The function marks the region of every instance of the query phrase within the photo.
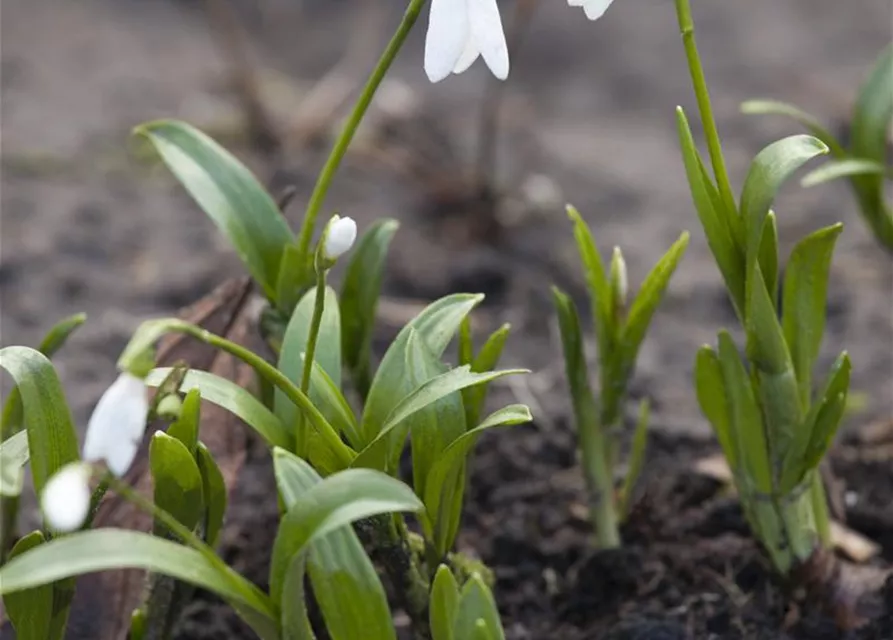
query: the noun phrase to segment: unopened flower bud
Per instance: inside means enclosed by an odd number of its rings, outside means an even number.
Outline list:
[[[89,485],[90,467],[77,461],[62,468],[48,480],[41,494],[41,506],[49,528],[58,532],[69,532],[80,528],[86,519],[90,508],[91,494]]]
[[[342,218],[336,215],[328,227],[324,247],[324,253],[326,258],[330,260],[335,260],[348,251],[353,245],[355,241],[357,233],[357,226],[355,221],[349,217]]]
[[[611,287],[617,303],[617,306],[621,308],[625,306],[627,297],[628,289],[627,268],[621,251],[619,247],[615,247],[613,251],[610,267],[610,277]]]
[[[110,471],[119,477],[125,474],[130,467],[141,443],[146,426],[147,414],[149,409],[147,388],[143,380],[124,371],[106,391],[100,399],[88,423],[82,459],[89,462],[105,461]]]

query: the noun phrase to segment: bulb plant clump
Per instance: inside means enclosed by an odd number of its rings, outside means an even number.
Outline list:
[[[0,349],[0,366],[14,379],[0,421],[0,596],[19,640],[59,640],[65,636],[78,576],[99,571],[138,568],[146,573],[146,589],[127,623],[132,640],[172,637],[178,617],[196,588],[215,593],[263,640],[327,637],[337,640],[397,640],[392,604],[407,612],[415,638],[435,640],[502,640],[505,636],[489,568],[457,549],[474,448],[488,431],[533,420],[527,405],[511,404],[487,413],[490,382],[528,371],[498,367],[511,332],[506,323],[475,349],[470,317],[484,295],[457,292],[429,303],[399,330],[377,363],[372,348],[386,259],[399,223],[386,218],[359,229],[353,217],[336,214],[318,225],[332,181],[378,89],[426,5],[424,0],[409,0],[401,21],[355,103],[311,192],[297,233],[274,199],[238,158],[193,126],[175,119],[146,122],[135,130],[230,243],[263,299],[255,327],[266,348],[262,353],[182,318],[156,318],[141,323],[117,360],[118,373],[87,420],[83,446],[51,357],[86,318],[76,315],[55,325],[37,349],[14,345]],[[843,351],[817,385],[814,377],[825,330],[827,289],[839,223],[800,238],[781,270],[774,199],[781,185],[807,163],[829,152],[835,159],[806,176],[807,185],[841,176],[849,179],[861,210],[880,241],[890,246],[890,210],[883,200],[887,126],[893,111],[889,79],[893,55],[888,49],[860,94],[847,149],[805,113],[780,103],[749,103],[747,111],[791,114],[812,132],[773,142],[754,157],[739,195],[731,186],[695,40],[689,0],[674,1],[709,156],[709,167],[697,149],[685,111],[675,111],[683,165],[695,210],[745,339],[741,349],[727,330],[694,354],[694,394],[723,451],[746,519],[780,576],[828,576],[830,519],[819,466],[831,446],[846,408],[851,362]],[[596,543],[600,549],[616,549],[646,459],[650,404],[641,402],[625,465],[621,465],[630,384],[651,323],[690,240],[683,231],[633,293],[620,247],[605,262],[581,213],[567,207],[588,291],[598,371],[590,376],[580,316],[572,297],[555,287],[553,297]],[[264,443],[272,459],[279,516],[264,589],[229,566],[217,551],[233,487],[207,444],[209,404],[232,415]],[[433,84],[465,71],[480,57],[500,81],[509,76],[509,51],[497,0],[431,0],[422,69]],[[184,362],[165,363],[156,350],[161,339],[174,334],[188,337],[252,370],[255,384],[241,384]],[[99,504],[112,495],[151,517],[146,531],[95,526]],[[17,512],[27,469],[43,515],[39,528],[19,537]],[[612,0],[567,0],[591,21],[603,16]],[[152,488],[142,493],[130,480],[137,457],[145,455]],[[411,458],[411,481],[400,476],[407,449]],[[329,280],[336,266],[344,270],[337,292]],[[452,343],[458,348],[455,365],[446,354]]]

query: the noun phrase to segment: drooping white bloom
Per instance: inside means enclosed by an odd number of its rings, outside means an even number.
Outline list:
[[[480,55],[497,79],[505,80],[509,72],[509,55],[504,32],[496,0],[432,0],[425,46],[424,68],[430,82],[439,82],[452,73],[463,73]]]
[[[611,4],[613,0],[568,0],[569,6],[577,7],[582,6],[586,15],[589,20],[595,20],[601,17],[606,11]]]
[[[147,389],[144,381],[124,371],[106,391],[100,399],[89,419],[82,459],[89,462],[105,461],[110,471],[120,477],[129,469],[138,450],[145,430],[148,410],[148,398]]]
[[[352,218],[348,217],[343,218],[336,216],[329,226],[325,240],[324,251],[326,257],[331,260],[335,260],[349,250],[353,245],[357,235],[357,227],[356,223]]]
[[[41,506],[48,525],[53,530],[59,532],[68,532],[80,528],[87,516],[90,507],[91,493],[89,485],[90,469],[87,465],[79,462],[67,465],[61,469],[47,481],[41,496]]]

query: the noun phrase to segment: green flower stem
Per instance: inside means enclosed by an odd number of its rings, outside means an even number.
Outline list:
[[[309,262],[312,258],[310,254],[310,247],[317,217],[321,209],[331,183],[350,144],[375,94],[420,14],[426,0],[411,0],[405,12],[400,25],[388,44],[362,91],[322,170],[319,175],[308,203],[298,240],[299,255],[303,257],[304,271],[301,278],[305,277],[310,268]]]
[[[126,483],[110,473],[106,473],[102,482],[122,497],[150,515],[166,527],[185,544],[199,552],[205,559],[217,569],[223,578],[229,581],[238,590],[244,593],[246,589],[250,589],[252,598],[265,604],[267,610],[262,613],[278,624],[275,609],[268,596],[257,587],[237,573],[222,560],[213,549],[202,540],[192,531],[188,529],[166,511],[160,508]]]
[[[694,90],[696,97],[717,185],[725,208],[729,212],[737,211],[735,197],[731,188],[723,157],[720,138],[712,110],[707,84],[695,41],[694,27],[689,0],[674,0],[679,24]]]
[[[582,459],[590,502],[590,518],[595,526],[596,542],[599,549],[610,549],[622,547],[619,529],[619,522],[614,495],[613,468],[610,458],[612,448],[607,441],[608,434],[592,413],[592,420],[578,422],[580,426],[579,434]]]
[[[326,270],[319,264],[317,270],[317,278],[315,302],[304,357],[304,363],[301,384],[301,390],[304,395],[308,394],[318,338],[325,304],[326,282]],[[298,437],[303,438],[304,442],[297,443],[297,452],[306,451],[306,429],[300,428],[298,432]]]

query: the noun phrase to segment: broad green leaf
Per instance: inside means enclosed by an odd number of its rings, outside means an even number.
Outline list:
[[[726,331],[721,331],[718,336],[718,361],[721,369],[731,426],[731,436],[732,446],[738,451],[738,465],[748,482],[748,487],[753,487],[765,493],[771,493],[773,476],[769,457],[770,453],[759,406],[748,376],[731,336]],[[718,413],[719,403],[710,405],[710,413]],[[704,373],[711,371],[707,368]]]
[[[756,115],[777,115],[789,117],[797,122],[817,138],[827,145],[833,154],[838,157],[842,156],[846,153],[834,136],[816,119],[808,113],[796,106],[783,102],[771,100],[750,100],[741,104],[742,113]]]
[[[142,124],[134,132],[148,139],[171,171],[231,243],[252,276],[259,284],[268,298],[275,299],[280,266],[284,247],[292,241],[293,235],[275,202],[248,169],[236,158],[206,135],[185,123],[172,120],[164,120]]]
[[[194,530],[204,513],[203,500],[203,480],[195,459],[183,443],[159,430],[151,438],[149,450],[149,463],[154,485],[154,503],[160,508],[169,513],[189,530]],[[166,528],[156,520],[155,527],[156,534],[167,532]]]
[[[888,45],[879,58],[869,77],[860,90],[851,125],[851,150],[854,156],[873,160],[882,163],[886,161],[887,153],[887,136],[893,114],[893,45]]]
[[[476,372],[484,372],[492,370],[497,366],[500,359],[511,328],[510,324],[506,323],[493,332],[471,363],[471,371]],[[477,423],[485,402],[488,388],[488,384],[483,384],[463,390],[463,402],[466,412],[466,424],[468,428]]]
[[[528,408],[524,405],[508,405],[492,414],[474,428],[463,434],[447,446],[428,472],[425,485],[425,491],[422,495],[426,507],[427,517],[428,537],[434,540],[436,551],[444,557],[454,542],[461,517],[462,498],[465,482],[465,462],[481,434],[492,428],[516,425],[531,421],[532,417]]]
[[[760,242],[762,238],[765,219],[780,187],[793,173],[812,158],[828,152],[828,147],[820,140],[810,135],[795,135],[777,141],[769,145],[759,152],[752,162],[742,190],[740,208],[746,234],[747,274],[751,274],[753,262],[757,260]]]
[[[462,321],[484,297],[480,295],[455,294],[440,299],[427,307],[414,319],[403,328],[388,349],[374,377],[366,400],[362,421],[363,443],[367,446],[379,436],[385,422],[397,404],[415,388],[404,374],[407,344],[412,331],[417,333],[436,357],[441,357],[449,342],[457,332]]]
[[[718,196],[712,197],[709,188],[713,186],[708,181],[687,120],[682,109],[677,107],[677,127],[685,169],[695,208],[704,231],[710,248],[729,291],[731,300],[739,318],[743,318],[745,299],[745,275],[743,255],[734,237],[732,225],[736,219],[737,212],[725,211]]]
[[[429,622],[432,636],[432,640],[456,640],[453,632],[456,616],[458,612],[460,591],[456,580],[448,566],[441,564],[438,569],[433,580],[429,605]]]
[[[395,479],[376,471],[365,469],[350,469],[336,473],[301,494],[282,519],[273,547],[270,574],[270,590],[274,601],[281,601],[285,571],[295,555],[305,550],[306,546],[357,520],[379,514],[404,511],[419,511],[424,507],[410,487]]]
[[[51,582],[25,590],[4,594],[3,601],[18,640],[45,640],[51,637],[51,624],[54,606],[54,587]],[[44,535],[39,531],[34,531],[19,539],[12,549],[9,557],[10,561],[28,551],[45,543]]]
[[[377,468],[384,461],[383,454],[379,448],[391,432],[405,420],[417,412],[445,397],[467,387],[491,381],[502,376],[527,373],[524,369],[501,370],[482,373],[474,373],[466,366],[453,369],[431,379],[414,390],[399,402],[387,418],[378,435],[355,459],[351,466]]]
[[[884,165],[872,160],[856,158],[847,158],[842,160],[830,161],[805,175],[800,182],[803,187],[811,187],[841,178],[850,178],[856,176],[876,176],[882,178],[886,175],[887,170]]]
[[[794,247],[786,268],[782,306],[782,320],[784,337],[790,351],[798,386],[801,403],[804,408],[809,407],[812,390],[812,370],[819,353],[825,327],[825,320],[828,278],[835,243],[843,228],[841,223],[814,232],[805,237]]]
[[[186,448],[190,455],[195,456],[199,438],[201,395],[199,388],[192,388],[187,393],[182,403],[179,418],[168,427],[166,434],[180,441]]]
[[[388,460],[388,469],[396,469],[404,446],[405,436],[403,429],[408,426],[411,440],[413,479],[416,494],[421,497],[425,495],[425,486],[428,474],[447,446],[467,431],[461,393],[449,393],[414,412],[412,416],[404,421],[405,427],[398,428],[390,439],[392,448]],[[412,332],[407,343],[405,375],[414,387],[418,388],[433,378],[447,373],[448,369],[431,351],[416,332]]]
[[[0,443],[0,496],[15,497],[21,494],[23,482],[23,469],[29,460],[28,437],[27,432],[22,431]],[[8,524],[3,522],[4,527]]]
[[[196,389],[200,392],[202,399],[221,407],[238,417],[259,434],[271,446],[291,447],[292,438],[278,418],[247,390],[228,380],[210,373],[198,370],[189,370],[182,383],[180,390],[186,392]],[[154,387],[162,383],[172,370],[171,368],[157,368],[152,371],[146,379],[146,385]]]
[[[721,364],[714,349],[707,344],[698,349],[695,365],[695,388],[698,402],[701,410],[712,426],[727,462],[733,473],[738,474],[741,456],[739,449],[739,435],[733,428],[731,408],[726,392]]]
[[[688,232],[683,232],[679,238],[658,262],[645,279],[638,294],[631,306],[626,324],[621,335],[624,363],[630,370],[634,366],[639,349],[647,333],[649,325],[672,276],[688,245],[689,237]]]
[[[650,402],[646,399],[641,402],[638,419],[636,425],[631,446],[629,461],[622,492],[622,501],[618,509],[623,519],[627,517],[633,502],[633,495],[644,464],[647,449],[650,408]]]
[[[26,347],[11,346],[0,349],[0,367],[5,368],[15,381],[22,401],[24,422],[28,433],[28,444],[33,482],[36,493],[40,494],[48,478],[64,465],[79,459],[77,440],[67,401],[55,370],[48,358],[36,350]]]
[[[767,291],[774,306],[778,305],[778,253],[778,234],[775,213],[770,210],[766,218],[763,229],[763,234],[758,251],[758,261]]]
[[[356,418],[348,402],[340,390],[322,368],[318,362],[314,361],[311,372],[310,387],[310,396],[322,414],[330,424],[347,438],[349,444],[355,448],[361,447],[362,438]]]
[[[758,275],[754,280],[754,285],[751,289],[745,326],[747,337],[747,358],[756,364],[759,370],[772,373],[783,373],[791,367],[791,358],[781,325],[776,314],[776,310],[765,285],[765,280],[762,276],[760,267],[756,266],[754,270]]]
[[[804,458],[804,466],[808,471],[816,468],[833,442],[834,437],[840,425],[846,406],[851,366],[848,355],[844,352],[838,358],[833,365],[827,384],[821,396],[821,402],[814,422],[811,426],[811,437]]]
[[[470,317],[467,316],[461,321],[458,338],[458,366],[471,365],[474,359],[473,346]]]
[[[587,285],[589,289],[592,311],[599,351],[599,358],[604,361],[610,358],[613,342],[610,337],[614,334],[616,321],[612,314],[611,295],[611,286],[596,244],[589,228],[578,211],[571,206],[567,206],[567,213],[574,225],[573,231],[583,265]]]
[[[479,633],[476,628],[480,625],[481,620],[485,629],[486,637],[496,640],[504,640],[504,633],[497,608],[491,592],[479,575],[473,574],[463,587],[460,594],[460,600],[454,628],[454,635],[455,639],[480,637]]]
[[[228,493],[224,478],[217,464],[208,448],[201,441],[198,445],[196,459],[202,479],[202,492],[205,505],[205,512],[203,529],[205,541],[211,546],[215,546],[223,527],[228,499]]]
[[[352,252],[342,285],[340,298],[341,312],[342,347],[345,364],[351,372],[354,384],[363,399],[368,395],[371,382],[371,346],[380,291],[388,249],[391,241],[399,225],[396,220],[386,219],[375,222],[363,235]]]
[[[295,241],[284,245],[275,289],[276,293],[275,299],[277,306],[276,310],[280,312],[285,319],[289,318],[302,295],[306,292],[308,284],[304,279],[306,263],[299,246]],[[276,353],[281,349],[281,344],[279,344]]]
[[[326,622],[326,627],[333,640],[351,640],[355,638],[390,639],[396,637],[386,595],[374,567],[355,532],[348,524],[311,543],[306,559],[306,566],[317,602]],[[273,455],[277,485],[287,510],[292,508],[303,494],[324,481],[309,465],[292,453],[276,448]],[[295,600],[284,596],[289,601]]]
[[[13,559],[0,569],[0,594],[14,593],[63,579],[100,571],[129,568],[142,569],[163,574],[201,587],[218,595],[228,602],[240,605],[240,613],[250,612],[249,623],[262,638],[274,638],[275,610],[267,596],[251,583],[234,571],[211,563],[209,559],[194,549],[141,532],[117,529],[95,529],[75,533],[55,539]]]
[[[312,288],[305,294],[296,307],[287,326],[278,360],[278,369],[290,379],[296,386],[301,387],[304,364],[304,358],[315,306],[316,288]],[[332,288],[326,287],[324,305],[314,359],[328,375],[336,387],[340,388],[341,372],[341,330],[337,296]],[[281,422],[290,430],[294,429],[301,415],[298,408],[280,389],[276,389],[274,396],[274,412]],[[310,392],[310,399],[318,406],[318,399]]]
[[[307,610],[305,586],[306,564],[306,556],[302,553],[296,553],[290,561],[285,575],[279,607],[281,612],[281,635],[284,640],[316,640]]]

